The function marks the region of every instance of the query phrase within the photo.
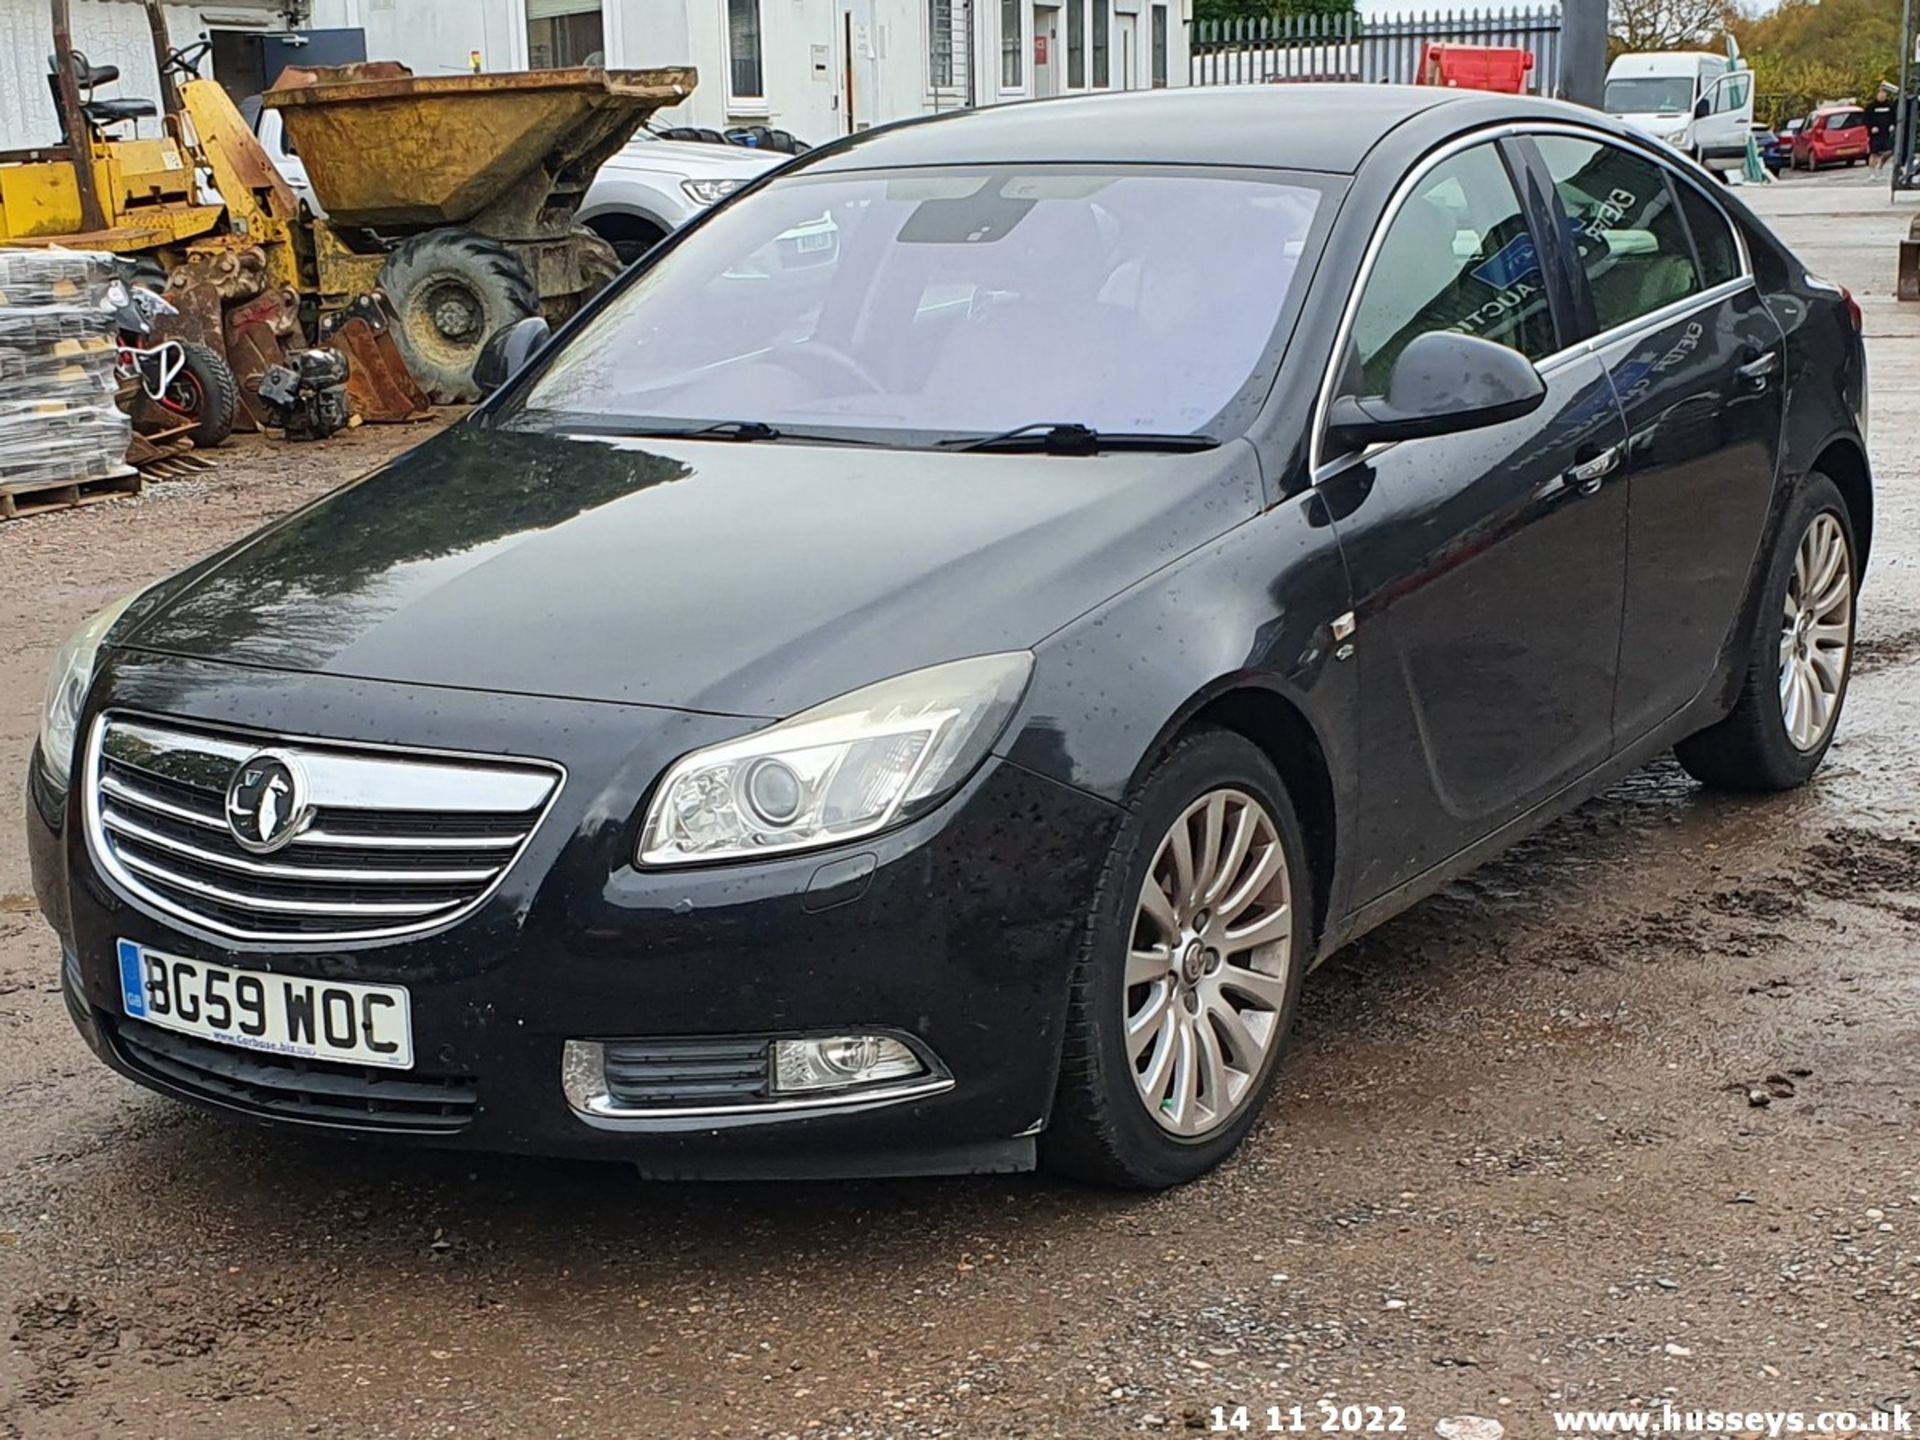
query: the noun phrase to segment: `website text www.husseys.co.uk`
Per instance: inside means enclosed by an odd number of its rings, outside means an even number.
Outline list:
[[[1554,1411],[1554,1433],[1568,1435],[1674,1436],[1694,1435],[1757,1436],[1774,1440],[1783,1436],[1873,1437],[1920,1434],[1913,1412],[1898,1404],[1862,1411],[1819,1411],[1686,1408],[1663,1403],[1657,1408],[1632,1410]]]

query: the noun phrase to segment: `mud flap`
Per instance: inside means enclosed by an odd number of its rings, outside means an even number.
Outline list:
[[[412,376],[391,333],[392,316],[382,296],[377,293],[360,296],[342,310],[321,320],[319,341],[346,354],[349,362],[347,389],[351,412],[366,423],[397,423],[427,418],[431,408],[429,399]]]

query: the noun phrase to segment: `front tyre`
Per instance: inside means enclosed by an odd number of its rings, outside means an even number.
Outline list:
[[[538,291],[520,256],[506,244],[467,230],[447,227],[413,236],[396,246],[383,264],[379,281],[397,316],[393,334],[411,375],[436,403],[459,403],[478,399],[479,389],[472,372],[486,341],[497,331],[542,311]]]
[[[1291,1026],[1312,937],[1312,892],[1298,820],[1280,777],[1260,750],[1238,734],[1208,728],[1185,735],[1139,784],[1109,856],[1072,981],[1061,1074],[1051,1122],[1041,1141],[1045,1166],[1090,1182],[1136,1188],[1164,1188],[1197,1178],[1232,1153],[1256,1120]]]
[[[1753,791],[1783,790],[1801,785],[1819,768],[1837,726],[1850,676],[1858,579],[1858,550],[1850,516],[1836,486],[1826,475],[1810,473],[1780,532],[1770,567],[1739,697],[1727,718],[1677,744],[1676,754],[1685,769],[1704,784],[1718,788]]]

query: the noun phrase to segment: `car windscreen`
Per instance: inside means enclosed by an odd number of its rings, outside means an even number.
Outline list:
[[[1694,98],[1694,79],[1690,76],[1652,76],[1613,79],[1605,83],[1604,106],[1608,113],[1620,115],[1686,111],[1692,106]]]
[[[1044,422],[1067,422],[1107,432],[1200,433],[1264,376],[1307,279],[1327,180],[1275,171],[1048,165],[857,172],[785,178],[716,211],[594,315],[503,410],[497,423],[520,425],[595,420],[674,430],[710,424],[776,426],[783,436],[852,434],[893,444],[928,443]]]

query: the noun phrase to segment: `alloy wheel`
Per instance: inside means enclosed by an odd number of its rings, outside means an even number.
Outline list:
[[[1280,1020],[1294,959],[1291,875],[1277,826],[1263,803],[1241,789],[1220,787],[1192,803],[1162,838],[1140,892],[1130,936],[1124,986],[1125,1042],[1137,1096],[1161,1127],[1183,1138],[1200,1138],[1228,1124],[1253,1097],[1280,1032]]]
[[[1788,739],[1801,753],[1813,751],[1826,739],[1837,713],[1847,674],[1852,638],[1852,559],[1844,530],[1835,514],[1824,512],[1815,517],[1801,538],[1785,597],[1779,657],[1779,695]]]

